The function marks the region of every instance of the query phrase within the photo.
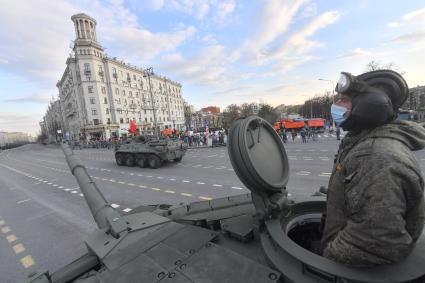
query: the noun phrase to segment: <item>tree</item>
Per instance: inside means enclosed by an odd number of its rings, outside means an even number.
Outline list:
[[[231,124],[237,119],[240,117],[241,108],[239,106],[235,104],[230,104],[232,105],[227,106],[224,112],[223,113],[223,127],[226,128],[230,128]]]
[[[254,107],[254,103],[244,103],[240,106],[241,116],[243,117],[247,117],[253,115],[254,115],[253,109]]]
[[[274,124],[278,118],[278,114],[272,106],[267,104],[260,104],[259,109],[258,116],[264,119],[269,122],[269,123]]]
[[[405,72],[400,70],[398,66],[393,62],[392,62],[385,64],[382,63],[378,61],[372,60],[366,66],[365,72],[380,70],[392,70],[397,72],[404,76]]]

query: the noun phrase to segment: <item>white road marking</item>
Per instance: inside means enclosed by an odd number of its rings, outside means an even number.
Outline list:
[[[197,184],[206,184],[203,182],[197,182]]]
[[[186,193],[181,193],[181,195],[189,197],[193,196],[191,195],[193,194]]]
[[[25,200],[18,201],[17,204],[19,204],[30,201],[30,199],[23,199]]]
[[[147,188],[147,187],[143,185],[139,185],[140,188]]]
[[[138,174],[138,176],[143,176],[143,174]]]
[[[53,187],[57,187],[58,185],[57,184],[53,184]]]
[[[111,207],[116,208],[120,207],[120,205],[113,203],[112,202]]]
[[[174,194],[175,192],[176,191],[169,190],[165,190],[166,193]]]
[[[191,182],[192,181],[186,180],[182,180],[182,182],[187,183]]]
[[[206,157],[213,157],[218,155],[216,154],[212,155]]]
[[[164,179],[164,177],[158,176],[157,179]]]
[[[122,181],[118,181],[119,184],[124,184],[126,183]]]
[[[60,189],[61,189],[64,187],[62,186],[57,187]]]
[[[83,194],[79,194],[80,197],[84,197],[84,195]]]
[[[214,187],[222,187],[224,185],[217,184],[213,184]]]
[[[151,190],[157,191],[161,191],[161,189],[157,188],[151,188]]]
[[[129,212],[133,210],[130,208],[126,208],[122,210],[125,212]]]
[[[233,189],[242,190],[244,188],[236,187],[230,187]]]
[[[197,198],[204,200],[212,200],[212,198],[201,196],[200,196]]]
[[[110,182],[117,182],[113,179],[109,179]]]
[[[79,192],[77,191],[72,191],[71,193],[75,194]]]
[[[168,180],[172,181],[176,181],[176,179],[172,178]]]
[[[130,186],[135,186],[135,184],[131,183],[126,184]]]
[[[206,166],[202,168],[209,169],[207,168],[212,168],[214,166]]]

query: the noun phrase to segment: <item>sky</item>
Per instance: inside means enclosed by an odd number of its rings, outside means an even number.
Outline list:
[[[66,67],[65,61],[71,52],[70,46],[76,35],[71,17],[75,13],[85,13],[97,20],[97,38],[107,54],[141,68],[153,67],[154,72],[181,83],[183,98],[197,109],[208,106],[218,106],[223,109],[231,103],[241,104],[245,102],[267,103],[273,106],[299,104],[316,95],[331,91],[341,72],[346,71],[356,75],[364,72],[368,63],[373,60],[385,64],[393,64],[398,71],[402,72],[409,86],[425,85],[424,67],[425,59],[425,0],[398,1],[392,0],[348,1],[324,0],[101,0],[63,0],[0,0],[0,131],[20,131],[35,135],[40,131],[39,124],[51,100],[59,95],[56,86]]]

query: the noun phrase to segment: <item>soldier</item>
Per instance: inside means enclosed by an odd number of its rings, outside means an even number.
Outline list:
[[[330,259],[353,266],[366,267],[397,262],[409,255],[422,231],[424,223],[424,183],[420,167],[411,151],[425,148],[425,129],[414,122],[396,120],[398,109],[407,98],[408,90],[406,82],[398,73],[388,70],[380,70],[365,73],[356,77],[348,73],[343,73],[336,89],[340,96],[331,108],[334,121],[348,133],[341,141],[328,187],[326,220],[322,240],[323,255]]]

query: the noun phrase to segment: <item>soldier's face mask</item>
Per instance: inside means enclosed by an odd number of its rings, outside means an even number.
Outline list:
[[[348,110],[346,107],[334,104],[332,104],[331,109],[331,114],[333,119],[337,125],[338,125],[344,121],[345,121],[348,115],[346,115],[348,111]]]

